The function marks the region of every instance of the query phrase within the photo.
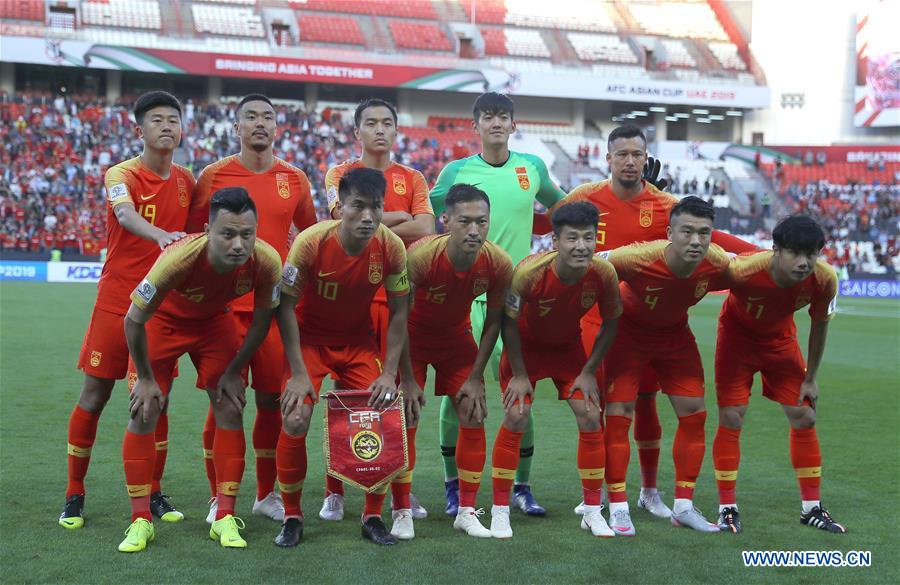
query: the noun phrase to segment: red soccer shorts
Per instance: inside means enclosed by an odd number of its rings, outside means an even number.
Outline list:
[[[704,397],[704,374],[701,360],[694,336],[688,327],[678,332],[669,334],[650,334],[624,328],[620,322],[617,336],[604,360],[606,402],[634,402],[644,379],[646,370],[651,369],[655,374],[664,393],[672,395],[694,397]]]
[[[314,388],[318,392],[325,377],[331,374],[340,388],[351,390],[366,390],[381,373],[383,366],[373,341],[362,345],[349,346],[313,345],[301,344],[300,347],[305,366]]]
[[[146,324],[148,350],[155,379],[163,392],[168,395],[172,385],[173,375],[179,357],[188,353],[198,373],[196,388],[203,390],[215,387],[219,378],[240,349],[242,341],[232,316],[225,312],[212,318],[195,322],[183,320],[169,320],[157,314]],[[134,364],[129,362],[129,372],[135,372]]]
[[[602,320],[596,311],[592,310],[586,313],[582,318],[581,322],[582,340],[585,355],[590,355],[593,349],[594,343],[602,324]],[[652,368],[647,367],[644,372],[639,385],[639,394],[652,394],[659,391],[659,383],[656,375]],[[603,373],[603,368],[602,364],[597,373],[598,384],[602,387]]]
[[[386,355],[387,343],[387,334],[390,317],[390,313],[386,298],[379,298],[376,295],[370,307],[370,316],[380,361],[383,363]]]
[[[742,406],[748,404],[755,372],[761,372],[763,396],[778,403],[795,407],[799,398],[800,387],[806,375],[806,364],[797,340],[777,345],[766,344],[740,333],[719,326],[715,360],[715,380],[718,406]]]
[[[427,365],[432,365],[435,370],[435,395],[440,396],[446,395],[455,396],[470,374],[478,349],[471,334],[457,336],[449,338],[438,338],[439,346],[431,339],[425,338],[420,335],[410,334],[410,351],[414,375],[417,382],[421,387],[425,387],[427,375]]]
[[[523,358],[532,387],[540,380],[548,378],[552,380],[557,389],[559,400],[566,400],[575,380],[581,372],[586,361],[586,357],[582,345],[576,342],[566,346],[542,346],[528,343],[523,340],[522,345]],[[512,369],[508,359],[506,349],[503,350],[500,363],[500,385],[501,393],[505,391],[512,376]],[[571,398],[578,400],[584,400],[584,394],[577,389]]]
[[[271,394],[280,394],[284,386],[285,356],[278,325],[273,321],[266,337],[242,374],[245,379],[252,379],[251,385],[253,389],[259,392]],[[252,312],[242,312],[233,313],[236,326],[241,339],[245,338],[252,322]],[[248,372],[252,377],[248,376]]]
[[[121,379],[125,377],[128,369],[129,354],[124,329],[124,316],[101,309],[95,306],[92,313],[90,323],[84,337],[77,365],[85,374],[104,379]]]

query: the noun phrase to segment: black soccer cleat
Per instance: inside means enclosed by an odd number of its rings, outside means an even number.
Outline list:
[[[277,546],[282,547],[293,547],[297,546],[302,538],[304,526],[302,521],[298,518],[286,518],[282,525],[282,529],[274,541]]]
[[[801,513],[800,522],[805,525],[834,533],[847,533],[846,528],[841,524],[834,522],[827,510],[819,504],[806,513]]]
[[[719,514],[717,525],[722,532],[729,532],[737,534],[742,532],[742,526],[738,510],[734,507],[725,507]]]
[[[184,519],[184,515],[173,507],[169,501],[169,496],[165,495],[160,492],[155,492],[150,495],[150,508],[152,515],[160,519],[165,522],[179,522]]]
[[[84,523],[83,513],[85,498],[84,494],[74,494],[66,499],[64,507],[58,521],[59,525],[67,529],[78,529],[83,527]]]
[[[371,517],[363,523],[361,529],[362,537],[372,541],[373,543],[385,546],[394,545],[398,542],[397,538],[390,534],[383,521],[380,517]]]

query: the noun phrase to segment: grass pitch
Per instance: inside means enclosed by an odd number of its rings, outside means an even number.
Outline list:
[[[120,381],[101,420],[87,482],[86,527],[68,532],[57,525],[66,483],[66,426],[82,382],[75,363],[96,290],[91,286],[3,282],[0,288],[0,542],[3,583],[384,583],[690,583],[900,583],[898,465],[900,405],[900,305],[895,301],[840,299],[840,314],[831,327],[825,362],[820,373],[819,432],[824,460],[823,501],[850,532],[840,537],[799,525],[799,495],[788,454],[788,425],[778,406],[754,394],[742,438],[742,460],[738,492],[745,532],[740,535],[706,535],[675,528],[632,507],[637,538],[597,539],[582,531],[572,509],[581,497],[575,464],[576,430],[570,412],[542,382],[536,399],[537,443],[532,479],[535,493],[548,510],[547,518],[531,519],[514,512],[512,541],[474,540],[454,531],[443,511],[443,488],[437,434],[437,400],[431,395],[420,428],[414,490],[431,515],[416,524],[416,540],[384,550],[360,539],[356,516],[362,509],[362,495],[348,489],[347,518],[341,523],[322,522],[316,517],[322,493],[321,409],[309,435],[310,470],[304,495],[306,529],[303,543],[295,550],[280,550],[271,543],[279,528],[274,522],[249,515],[256,483],[250,454],[238,508],[246,522],[247,550],[225,551],[206,536],[207,489],[199,443],[207,402],[205,395],[194,390],[192,366],[184,359],[170,408],[170,447],[164,486],[187,519],[174,525],[157,522],[157,540],[142,554],[126,555],[115,551],[130,518],[120,450],[127,414],[127,392]],[[693,309],[691,321],[707,367],[707,453],[695,500],[710,520],[718,509],[710,453],[716,422],[712,374],[715,321],[722,297],[711,297]],[[871,551],[872,565],[867,568],[744,568],[741,550]],[[664,432],[659,485],[671,499],[673,477],[670,449],[676,421],[663,397],[658,403]],[[488,448],[501,418],[496,384],[489,385]],[[635,451],[628,480],[633,500],[640,484]],[[490,480],[487,472],[478,504],[490,508]],[[801,339],[805,340],[808,318],[798,313]],[[251,400],[245,417],[248,438],[254,414]]]

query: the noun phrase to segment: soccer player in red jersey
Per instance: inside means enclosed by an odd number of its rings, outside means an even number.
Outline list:
[[[369,168],[382,171],[387,182],[384,197],[384,209],[381,223],[401,238],[407,247],[420,238],[435,233],[435,223],[426,180],[419,171],[391,160],[391,152],[397,136],[397,111],[392,103],[378,98],[371,98],[361,102],[354,111],[355,135],[362,145],[362,156],[342,163],[330,169],[324,178],[330,214],[336,219],[340,218],[338,190],[341,177],[350,170],[356,168]],[[380,287],[371,306],[371,317],[381,359],[385,360],[389,314],[386,292]],[[325,497],[319,516],[325,520],[341,521],[343,517],[343,481],[327,475]],[[427,512],[408,491],[409,483],[398,481],[393,489],[392,506],[394,512],[410,508],[415,518],[427,518]]]
[[[80,353],[78,367],[85,372],[82,390],[69,421],[68,434],[68,480],[65,505],[58,523],[66,529],[82,528],[86,476],[100,416],[111,395],[115,380],[125,378],[128,365],[128,350],[122,321],[129,307],[129,295],[165,247],[185,235],[184,228],[190,211],[194,181],[190,171],[172,163],[173,155],[181,140],[182,130],[181,105],[175,97],[161,90],[142,94],[135,103],[134,114],[138,135],[144,143],[141,155],[113,166],[106,172],[105,181],[108,202],[107,233],[108,258],[103,266],[98,286],[98,295]],[[175,510],[161,492],[160,484],[167,446],[167,416],[162,414],[157,430],[156,448],[159,452],[158,466],[153,475],[151,505],[154,514],[166,521],[180,521],[184,516]]]
[[[197,210],[188,225],[190,231],[201,231],[211,195],[222,188],[241,186],[248,190],[256,205],[258,216],[257,237],[273,246],[285,260],[288,250],[289,233],[293,224],[301,232],[317,222],[309,180],[303,171],[274,156],[273,146],[277,131],[275,110],[270,99],[262,94],[250,94],[238,103],[234,128],[241,141],[241,151],[216,162],[205,168],[199,178],[194,192]],[[252,387],[255,391],[256,416],[253,427],[252,439],[256,460],[257,494],[251,513],[282,522],[284,517],[283,504],[273,486],[276,478],[275,451],[281,427],[279,396],[283,385],[284,353],[277,328],[271,328],[266,339],[251,359],[249,365]],[[212,450],[215,434],[215,420],[210,409],[203,433],[203,446],[211,494],[214,499],[216,482]],[[232,307],[239,333],[245,335],[252,321],[253,297],[248,294],[234,301]],[[208,523],[215,519],[215,500],[212,500]]]
[[[277,251],[256,236],[256,208],[246,189],[235,187],[219,191],[211,198],[209,221],[205,233],[192,235],[165,251],[131,295],[131,305],[125,318],[125,331],[132,360],[137,368],[137,379],[132,393],[131,414],[122,448],[127,488],[131,500],[132,523],[118,549],[123,552],[139,552],[155,537],[149,500],[155,456],[154,431],[171,389],[173,368],[180,355],[189,354],[198,372],[196,387],[207,391],[218,427],[213,451],[218,481],[218,515],[208,534],[226,548],[245,548],[247,544],[238,531],[243,525],[233,514],[244,466],[245,440],[242,422],[245,383],[240,374],[268,332],[274,310],[279,303],[281,262]],[[229,302],[252,291],[254,295],[254,319],[242,344],[234,319],[225,311]]]
[[[279,485],[285,508],[285,521],[274,543],[282,547],[296,546],[302,537],[303,521],[300,500],[307,469],[306,436],[314,404],[324,377],[330,374],[343,388],[367,388],[373,393],[369,404],[381,409],[396,398],[398,366],[406,337],[409,289],[406,264],[406,251],[401,238],[380,223],[386,182],[382,171],[358,167],[345,173],[338,186],[341,220],[323,222],[299,235],[292,245],[284,267],[282,303],[277,317],[291,373],[281,397],[283,425],[276,452]],[[394,545],[398,540],[389,533],[380,516],[387,488],[366,494],[362,523],[362,536],[380,545]],[[372,331],[369,306],[382,284],[387,292],[390,312],[386,357],[382,365]],[[421,402],[421,389],[411,387],[407,400]],[[299,298],[301,303],[298,317],[293,314]],[[412,379],[403,367],[403,381]]]
[[[610,179],[581,185],[573,190],[560,204],[576,201],[588,201],[596,206],[600,214],[597,236],[597,251],[601,252],[634,243],[665,239],[669,222],[669,213],[679,199],[655,187],[650,181],[642,180],[642,171],[648,160],[646,137],[638,126],[625,125],[616,128],[609,134],[607,160],[610,171]],[[656,378],[649,369],[641,380],[634,416],[634,439],[638,450],[642,480],[642,486],[637,506],[660,518],[671,518],[671,511],[662,500],[657,489],[657,475],[662,431],[656,408],[656,394],[659,386]],[[715,229],[711,240],[730,252],[739,253],[755,250],[754,246],[740,239]],[[600,325],[598,313],[588,312],[582,324],[582,335],[585,351],[589,351]]]
[[[698,197],[690,196],[673,205],[667,240],[634,244],[603,253],[615,267],[620,278],[624,312],[617,337],[604,362],[604,382],[606,389],[606,418],[607,486],[610,509],[610,525],[617,535],[630,536],[635,534],[628,507],[625,482],[630,452],[628,433],[641,380],[648,367],[654,372],[663,390],[667,394],[679,419],[673,447],[676,486],[672,522],[706,532],[718,531],[718,526],[707,522],[693,506],[693,493],[705,450],[705,418],[703,368],[695,340],[688,324],[688,308],[700,301],[708,291],[724,288],[730,259],[721,247],[710,243],[714,213],[713,207]]]
[[[496,538],[511,538],[509,500],[520,452],[521,436],[527,424],[535,382],[548,378],[553,380],[560,400],[567,400],[575,416],[579,432],[577,466],[581,478],[585,509],[581,526],[596,536],[614,536],[601,513],[601,491],[605,466],[604,437],[601,425],[600,394],[596,378],[597,371],[614,338],[622,308],[616,272],[610,263],[594,255],[598,215],[596,208],[588,203],[577,202],[559,207],[553,217],[553,242],[556,250],[527,257],[516,267],[506,305],[506,318],[503,325],[504,349],[501,358],[500,373],[505,413],[492,451],[493,503],[490,533]],[[585,354],[581,342],[580,321],[584,314],[596,306],[604,321],[589,355]]]
[[[487,240],[490,221],[490,200],[484,191],[467,184],[456,184],[450,188],[445,201],[444,223],[447,233],[422,239],[409,249],[408,264],[414,302],[409,319],[409,353],[417,385],[424,387],[429,364],[435,369],[435,395],[451,397],[460,422],[456,459],[459,471],[460,505],[453,526],[474,537],[490,537],[491,533],[481,524],[475,511],[477,495],[486,458],[486,441],[483,421],[486,415],[484,371],[500,331],[503,307],[513,270],[511,259],[503,249]],[[472,301],[486,293],[487,314],[480,341],[476,347],[469,318]],[[395,518],[392,533],[398,535],[405,519],[412,533],[411,519]],[[414,435],[410,443],[410,452],[414,454]]]
[[[720,313],[716,353],[715,377],[719,412],[719,425],[713,446],[713,456],[719,493],[719,526],[722,531],[740,533],[742,526],[735,497],[735,489],[740,458],[740,435],[755,373],[761,372],[763,396],[781,405],[790,425],[790,455],[800,488],[802,504],[801,524],[842,534],[847,530],[835,521],[820,503],[821,457],[815,425],[819,390],[816,379],[824,352],[829,322],[835,313],[838,280],[835,272],[819,255],[825,243],[824,233],[814,220],[805,216],[794,216],[781,221],[773,231],[774,249],[733,258],[731,267],[732,277],[731,291]],[[793,314],[808,305],[811,322],[808,343],[808,366],[804,361],[798,341]]]

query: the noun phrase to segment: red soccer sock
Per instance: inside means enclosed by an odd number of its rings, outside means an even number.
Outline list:
[[[395,478],[391,484],[392,498],[392,510],[411,509],[410,499],[411,487],[416,458],[416,448],[415,444],[416,428],[408,428],[406,433],[408,448],[408,469],[404,472]]]
[[[122,453],[126,482],[127,491],[130,497],[132,512],[132,522],[140,518],[152,521],[150,509],[150,491],[156,453],[154,442],[154,435],[150,433],[142,435],[136,434],[126,430],[122,449]]]
[[[256,465],[257,500],[261,500],[274,491],[277,472],[276,463],[276,448],[282,425],[281,413],[279,409],[270,410],[258,408],[252,432],[252,443],[255,451]]]
[[[216,427],[215,418],[211,407],[210,406],[202,433],[202,442],[203,452],[206,474],[209,484],[211,497],[215,498],[217,494],[217,487],[215,466],[213,456],[213,447],[216,431]]]
[[[168,432],[169,428],[168,421],[168,417],[166,413],[160,413],[154,435],[156,454],[151,487],[151,493],[161,492],[161,479],[164,473],[168,449]]]
[[[605,474],[608,496],[610,503],[618,503],[627,502],[626,482],[627,470],[630,458],[629,428],[633,419],[624,416],[606,415],[606,426],[604,431],[606,460],[605,465]]]
[[[642,488],[656,488],[660,453],[660,443],[662,431],[658,416],[656,405],[656,393],[645,398],[639,396],[635,404],[634,421],[634,439],[637,446],[642,480]]]
[[[285,518],[293,517],[298,518],[303,518],[301,503],[302,490],[307,472],[307,462],[306,435],[297,436],[289,435],[282,430],[277,443],[276,454],[276,462],[279,488],[281,493],[285,511]]]
[[[85,494],[84,480],[89,466],[92,447],[95,441],[99,418],[99,414],[92,413],[76,405],[71,414],[69,423],[68,432],[67,458],[68,462],[68,481],[66,493],[66,498],[76,494]]]
[[[486,435],[483,427],[471,428],[460,425],[456,453],[456,462],[458,470],[459,486],[459,501],[460,507],[468,507],[475,508],[477,496],[486,459]]]
[[[603,429],[595,431],[579,431],[579,437],[577,455],[577,465],[581,480],[585,505],[594,506],[601,506],[601,491],[605,470],[605,450]]]
[[[673,445],[673,455],[675,471],[675,499],[693,499],[693,493],[700,470],[705,452],[705,429],[706,411],[701,411],[691,415],[680,417]]]
[[[217,429],[213,449],[213,456],[218,483],[217,496],[218,504],[216,520],[234,514],[235,501],[238,494],[245,464],[246,443],[243,429],[232,430],[224,429]]]
[[[332,494],[344,495],[344,487],[343,482],[339,479],[335,478],[330,475],[326,475],[326,482],[325,495],[326,497]]]
[[[493,504],[499,506],[509,506],[510,493],[520,458],[520,446],[523,433],[511,431],[501,424],[494,445],[492,453],[492,470]]]
[[[736,483],[740,460],[740,429],[734,429],[719,425],[713,444],[713,458],[716,478],[719,495],[719,504],[724,506],[736,504]]]
[[[791,461],[796,473],[801,493],[801,499],[807,501],[820,501],[821,465],[821,458],[820,447],[815,427],[804,429],[790,429],[790,453]]]
[[[362,520],[364,522],[371,517],[381,517],[384,499],[385,499],[387,492],[387,486],[385,486],[377,492],[366,493],[365,495],[364,510]]]

